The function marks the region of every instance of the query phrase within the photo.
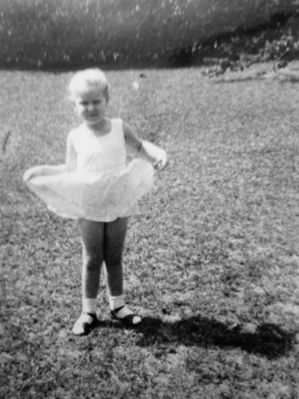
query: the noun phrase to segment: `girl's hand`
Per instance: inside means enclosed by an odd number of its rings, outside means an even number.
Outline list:
[[[123,122],[123,127],[126,145],[127,143],[131,149],[135,150],[138,154],[142,156],[146,159],[153,164],[154,168],[160,171],[166,167],[167,163],[167,156],[166,151],[154,144],[148,141],[142,140],[132,132],[130,126]]]
[[[28,181],[32,179],[37,173],[38,169],[37,167],[33,167],[31,168],[24,173],[23,178],[24,181]]]
[[[162,155],[156,159],[158,160],[154,163],[154,168],[160,171],[162,171],[167,165],[167,155],[165,151],[163,150],[161,151],[164,151],[164,154],[160,154]]]
[[[23,178],[23,180],[26,181],[30,180],[32,174],[30,170],[29,172],[28,170],[24,173]]]
[[[145,153],[149,158],[153,164],[156,169],[160,171],[164,169],[166,167],[167,163],[167,156],[166,151],[150,142],[146,141],[142,141],[142,146],[145,152]]]
[[[67,166],[64,164],[60,164],[58,165],[42,165],[30,168],[31,169],[27,170],[23,176],[24,181],[28,181],[33,178],[36,177],[48,176],[61,173],[65,173],[69,170],[67,170]]]

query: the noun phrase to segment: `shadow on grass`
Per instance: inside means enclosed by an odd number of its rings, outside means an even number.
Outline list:
[[[144,334],[138,343],[141,346],[146,346],[154,344],[182,344],[188,346],[193,346],[195,345],[204,347],[213,346],[217,346],[221,348],[240,348],[248,352],[264,356],[268,358],[276,358],[284,355],[292,349],[295,334],[292,332],[286,332],[280,327],[274,324],[260,324],[254,332],[247,332],[240,327],[232,328],[221,322],[203,317],[200,314],[195,316],[173,322],[169,322],[156,318],[146,317],[138,330]]]
[[[287,332],[277,325],[273,324],[260,324],[254,332],[247,332],[245,327],[239,326],[232,328],[223,323],[216,320],[203,317],[200,314],[195,316],[171,322],[159,318],[147,317],[144,318],[141,326],[135,329],[142,335],[136,344],[143,347],[148,346],[157,345],[167,350],[168,346],[173,348],[173,345],[198,346],[203,347],[216,346],[222,348],[240,348],[245,351],[266,357],[270,359],[274,359],[286,354],[292,349],[295,336],[295,332]]]

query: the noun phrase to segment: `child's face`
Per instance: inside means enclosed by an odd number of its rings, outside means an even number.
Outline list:
[[[75,109],[79,116],[90,126],[94,126],[101,122],[104,118],[106,113],[107,103],[107,99],[103,92],[99,90],[92,90],[94,91],[89,91],[76,96],[75,99]]]

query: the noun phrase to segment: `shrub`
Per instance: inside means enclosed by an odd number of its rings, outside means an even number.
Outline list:
[[[262,26],[250,31],[239,31],[229,36],[220,37],[215,41],[211,41],[201,46],[196,51],[200,58],[197,62],[207,66],[212,66],[207,70],[213,74],[213,70],[216,74],[223,73],[228,69],[235,70],[241,70],[255,63],[262,62],[274,62],[275,67],[279,68],[284,67],[291,61],[299,58],[299,15],[288,16],[282,14],[276,17],[266,26]]]
[[[286,0],[200,0],[150,0],[131,0],[125,2],[121,0],[87,0],[83,2],[79,0],[2,0],[0,6],[0,37],[1,41],[0,58],[1,65],[25,66],[29,67],[70,66],[94,63],[108,64],[147,63],[167,62],[171,59],[186,55],[192,49],[198,48],[198,44],[223,32],[231,32],[241,26],[249,27],[267,21],[271,15],[280,11],[291,12],[295,7],[295,2]]]

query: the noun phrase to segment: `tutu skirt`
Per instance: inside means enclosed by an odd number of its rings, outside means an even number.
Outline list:
[[[120,217],[126,217],[131,215],[137,213],[137,201],[152,188],[153,182],[153,168],[151,164],[141,159],[135,159],[126,166],[100,172],[89,172],[79,171],[69,172],[57,171],[57,167],[47,166],[47,173],[43,174],[44,166],[34,167],[34,172],[33,177],[25,180],[30,190],[46,203],[49,209],[60,216],[73,219],[82,218],[95,221],[108,222],[112,221]]]

